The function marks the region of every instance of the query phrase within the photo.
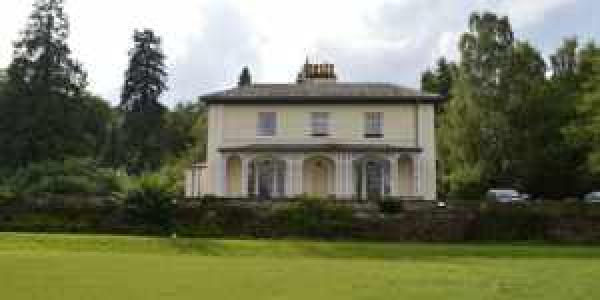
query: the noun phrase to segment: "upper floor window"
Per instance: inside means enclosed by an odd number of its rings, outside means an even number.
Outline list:
[[[311,112],[311,132],[312,136],[328,136],[330,133],[329,129],[330,125],[329,123],[330,117],[330,112]]]
[[[366,112],[365,115],[365,137],[370,138],[378,138],[383,137],[383,112]]]
[[[276,132],[277,125],[276,112],[259,112],[258,117],[257,136],[275,136]]]

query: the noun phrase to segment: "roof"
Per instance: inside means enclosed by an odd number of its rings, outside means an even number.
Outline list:
[[[295,102],[300,103],[327,103],[366,102],[370,103],[379,102],[442,102],[443,97],[433,94],[424,93],[418,90],[388,83],[349,83],[327,82],[306,82],[295,84],[255,84],[237,87],[203,96],[202,99],[207,103],[268,103],[285,101],[285,103]]]
[[[400,147],[387,144],[253,144],[249,145],[236,147],[223,147],[218,150],[221,152],[284,152],[290,153],[301,152],[332,152],[347,151],[369,153],[394,153],[398,152],[417,153],[422,152],[422,148],[408,147]]]

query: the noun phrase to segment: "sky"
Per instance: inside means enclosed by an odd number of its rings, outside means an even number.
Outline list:
[[[169,91],[161,98],[168,105],[192,100],[203,94],[234,86],[243,65],[250,68],[254,82],[292,82],[307,57],[314,62],[335,63],[339,81],[351,81],[390,82],[418,88],[420,74],[441,56],[457,58],[457,43],[461,33],[466,30],[468,17],[473,11],[490,11],[510,17],[517,38],[531,41],[546,56],[551,54],[565,37],[578,36],[584,41],[594,39],[600,42],[600,20],[596,15],[600,8],[600,1],[594,0],[322,0],[183,0],[159,1],[137,0],[66,0],[66,7],[71,23],[71,35],[69,41],[74,57],[83,63],[88,72],[91,91],[117,104],[135,28],[152,28],[163,40],[169,75]],[[12,42],[17,39],[26,22],[34,0],[0,0],[0,68],[7,67],[12,57]]]

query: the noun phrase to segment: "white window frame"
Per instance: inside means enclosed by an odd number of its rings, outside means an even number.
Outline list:
[[[277,133],[277,112],[258,112],[257,123],[257,137],[274,137]],[[269,123],[273,123],[270,126]]]
[[[310,112],[310,134],[313,136],[331,136],[331,112]]]
[[[383,112],[365,112],[364,117],[365,126],[364,129],[364,134],[366,138],[382,138],[384,135],[384,116]]]

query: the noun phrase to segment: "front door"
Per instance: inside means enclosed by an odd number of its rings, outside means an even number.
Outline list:
[[[389,161],[385,160],[367,160],[365,163],[365,183],[366,193],[367,199],[377,199],[389,195],[391,190],[390,185],[390,165]]]
[[[258,163],[258,188],[257,195],[259,198],[263,198],[267,199],[272,197],[274,193],[273,194],[274,188],[274,165],[272,160],[263,160]]]
[[[381,166],[375,161],[368,161],[366,164],[366,185],[367,199],[373,199],[380,198],[382,194],[382,179],[383,179]]]

